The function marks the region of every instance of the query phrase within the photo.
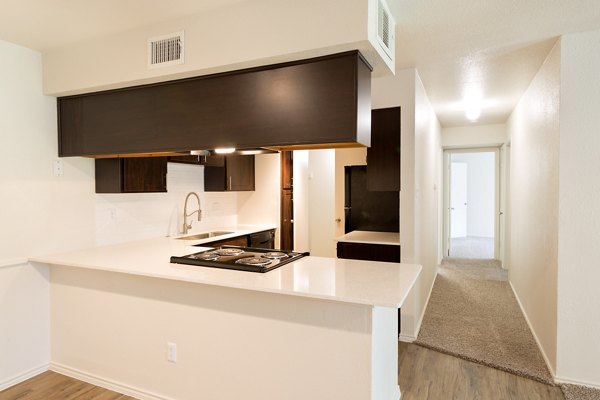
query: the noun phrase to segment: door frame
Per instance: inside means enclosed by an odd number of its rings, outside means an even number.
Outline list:
[[[442,209],[443,219],[443,229],[442,254],[443,258],[448,257],[450,245],[450,179],[451,155],[455,153],[472,153],[491,152],[495,153],[495,193],[494,242],[494,259],[500,259],[500,240],[505,239],[500,237],[500,171],[501,167],[500,162],[500,146],[496,145],[492,146],[486,146],[455,148],[443,148],[443,201]]]

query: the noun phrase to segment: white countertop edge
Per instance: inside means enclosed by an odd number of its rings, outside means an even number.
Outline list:
[[[399,232],[387,232],[365,231],[352,231],[344,235],[336,238],[335,239],[336,242],[359,243],[372,244],[389,245],[400,246]],[[388,238],[392,236],[394,236],[393,241]]]
[[[71,267],[110,272],[161,279],[199,284],[222,287],[269,293],[287,295],[324,300],[381,307],[396,308],[400,308],[408,295],[408,291],[404,296],[399,303],[375,302],[371,302],[356,298],[325,295],[312,293],[288,291],[266,288],[247,287],[246,286],[200,279],[193,279],[182,277],[176,277],[166,274],[157,274],[145,273],[138,271],[123,270],[118,268],[113,268],[101,266],[88,265],[76,263],[55,263],[47,261],[43,258],[31,257],[28,262],[41,263],[51,265]],[[423,266],[417,265],[419,268],[419,272],[411,282],[411,287],[415,284]],[[238,271],[236,272],[255,274],[254,272]]]

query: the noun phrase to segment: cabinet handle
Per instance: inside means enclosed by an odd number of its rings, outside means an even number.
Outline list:
[[[231,190],[232,186],[232,176],[229,176],[228,179],[228,190]]]

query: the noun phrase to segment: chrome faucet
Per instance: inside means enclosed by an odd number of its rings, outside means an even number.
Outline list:
[[[201,215],[202,213],[200,204],[200,200],[198,196],[195,192],[192,192],[188,193],[185,199],[184,210],[183,217],[184,215],[183,228],[183,234],[187,234],[189,229],[191,229],[192,225],[191,220],[189,224],[187,222],[187,217],[189,217],[197,213],[197,220],[201,222]],[[198,209],[195,211],[188,214],[187,211],[188,200],[192,195],[196,197],[198,204]]]

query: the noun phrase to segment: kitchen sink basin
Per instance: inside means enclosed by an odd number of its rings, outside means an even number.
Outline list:
[[[234,233],[230,231],[215,231],[213,232],[212,232],[197,234],[186,236],[180,237],[176,239],[180,240],[200,240],[224,235]]]

